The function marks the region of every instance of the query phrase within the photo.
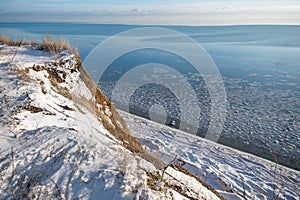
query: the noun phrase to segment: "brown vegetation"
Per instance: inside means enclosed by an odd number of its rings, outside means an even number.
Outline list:
[[[35,46],[37,49],[50,52],[52,55],[56,55],[60,53],[63,50],[67,50],[74,55],[78,63],[78,65],[81,65],[81,60],[79,54],[78,49],[74,48],[72,48],[67,40],[63,38],[57,39],[52,38],[50,35],[45,36],[41,43],[40,44],[34,41],[27,41],[22,38],[21,40],[13,40],[3,35],[0,35],[0,44],[5,44],[11,46],[18,46],[25,45]]]
[[[31,112],[34,113],[42,112],[44,110],[42,109],[32,105],[27,105],[22,108]]]
[[[105,116],[109,118],[109,119],[101,121],[106,129],[117,139],[122,142],[123,146],[127,149],[134,153],[145,153],[145,151],[141,145],[136,138],[133,137],[130,133],[125,122],[119,114],[108,98],[105,96],[99,88],[97,88],[95,94],[96,103],[95,106],[96,114],[101,118],[105,118],[97,106],[97,104],[101,105],[105,110],[106,105],[110,110],[113,114],[110,116]]]
[[[65,110],[72,111],[73,111],[75,110],[66,105],[58,105],[61,107]]]
[[[91,109],[93,109],[99,118],[107,119],[102,121],[102,122],[105,128],[117,139],[123,143],[123,146],[129,150],[134,153],[144,153],[146,152],[136,138],[135,138],[131,135],[129,130],[124,120],[119,114],[114,106],[111,102],[98,87],[86,70],[81,65],[77,68],[80,72],[80,78],[82,79],[89,90],[94,94],[96,102]],[[101,111],[97,106],[97,104],[102,106],[103,110],[107,106],[110,110],[112,114],[111,116],[107,116],[101,112]]]
[[[0,44],[3,44],[1,45],[5,44],[11,46],[17,46],[19,43],[19,41],[15,41],[11,39],[6,37],[7,36],[0,35]]]
[[[0,44],[3,44],[1,45],[5,44],[9,46],[16,46],[27,45],[31,45],[36,46],[37,44],[36,42],[32,41],[26,41],[22,38],[21,40],[13,40],[3,35],[0,35]]]
[[[214,193],[217,196],[222,200],[225,200],[224,197],[223,197],[211,186],[202,180],[197,176],[192,173],[188,170],[178,165],[171,164],[170,167],[171,167],[185,174],[194,178],[204,186]]]
[[[74,48],[72,48],[67,40],[63,38],[57,39],[51,38],[50,35],[46,35],[39,46],[39,49],[42,50],[50,52],[53,55],[57,55],[60,51],[65,50],[67,50],[74,55],[78,65],[81,65],[81,60],[79,54],[78,49]]]
[[[56,40],[52,38],[49,35],[45,37],[44,38],[39,46],[41,50],[44,50],[52,53],[55,54],[59,53],[60,50],[67,50],[71,52],[72,52],[72,49],[69,44],[67,40],[66,39],[62,39]]]

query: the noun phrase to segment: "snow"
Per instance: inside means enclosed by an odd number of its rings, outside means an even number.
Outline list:
[[[0,44],[0,82],[1,90],[0,97],[1,111],[0,126],[1,130],[0,137],[0,199],[38,198],[47,199],[132,199],[185,199],[202,197],[210,199],[219,199],[213,192],[209,190],[194,178],[170,167],[167,168],[163,180],[150,180],[156,175],[161,178],[162,170],[158,168],[154,162],[144,159],[145,155],[134,154],[122,146],[122,141],[118,141],[104,126],[102,122],[110,120],[109,116],[113,114],[106,104],[103,108],[95,102],[95,98],[88,87],[81,78],[81,74],[76,68],[76,60],[73,55],[65,51],[54,56],[46,52],[37,50],[32,47],[11,47]],[[96,107],[101,108],[106,117],[100,118],[86,105],[92,101]],[[149,185],[151,181],[162,187],[154,188]],[[52,80],[51,73],[57,73],[56,82]],[[71,92],[71,97],[59,90]],[[173,177],[180,177],[180,181],[174,181]],[[73,100],[80,98],[83,102]]]
[[[148,120],[119,110],[121,115],[126,121],[131,132],[152,154],[163,159],[167,163],[171,161],[176,155],[178,156],[177,163],[192,172],[217,190],[224,198],[229,199],[299,199],[300,193],[300,172],[277,164],[250,154],[245,153],[201,138]],[[185,182],[187,185],[192,183]],[[168,168],[167,172],[172,170]],[[176,177],[180,177],[178,173]]]
[[[196,179],[191,177],[187,177],[187,175],[181,172],[179,172],[173,168],[167,168],[165,174],[166,172],[166,176],[164,176],[164,178],[168,184],[175,185],[182,184],[182,187],[186,190],[190,197],[194,198],[195,199],[214,199],[218,198],[215,196],[215,194],[209,192],[209,191],[205,186],[199,187],[199,183]]]

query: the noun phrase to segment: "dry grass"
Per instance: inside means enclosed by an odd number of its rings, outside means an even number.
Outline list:
[[[163,173],[161,176],[159,173],[147,172],[149,171],[146,172],[147,176],[147,183],[148,187],[154,190],[163,191],[167,189],[168,188],[170,188],[176,191],[182,195],[189,199],[196,200],[190,196],[186,193],[186,188],[183,187],[177,184],[175,184],[171,182],[165,182],[163,179]],[[226,199],[220,195],[214,188],[206,183],[198,177],[186,169],[180,166],[176,165],[169,163],[171,164],[166,165],[164,170],[168,167],[170,167],[189,176],[194,178],[205,187],[208,189],[218,197],[222,200]],[[172,177],[176,180],[180,182],[180,181],[176,179],[178,177]]]
[[[75,110],[66,105],[58,105],[65,110],[72,111],[73,111]]]
[[[45,36],[41,43],[39,47],[41,50],[48,51],[52,54],[57,54],[62,50],[67,50],[71,52],[73,52],[73,50],[70,46],[69,42],[65,39],[61,38],[57,40],[52,38],[48,35],[49,36]]]
[[[52,67],[48,67],[41,65],[34,65],[33,67],[27,68],[26,68],[29,72],[29,69],[33,69],[33,70],[38,72],[43,70],[47,71],[48,75],[49,75],[48,78],[52,86],[52,89],[56,92],[67,98],[71,100],[73,95],[71,93],[68,89],[69,88],[63,87],[59,84],[62,83],[65,81],[66,74],[67,73],[54,67],[58,65],[57,63],[51,63],[53,64],[48,65]],[[39,84],[40,84],[42,91],[45,95],[47,93],[44,86],[44,82],[40,82]]]
[[[96,112],[97,116],[104,119],[104,118],[109,116],[103,116],[103,115],[97,106],[97,104],[102,105],[102,108],[105,108],[107,105],[112,113],[113,114],[109,117],[112,124],[108,122],[110,121],[108,120],[104,120],[102,121],[104,126],[112,135],[118,139],[118,140],[123,142],[123,146],[129,150],[134,153],[144,153],[146,152],[136,138],[135,138],[131,135],[129,130],[124,119],[120,116],[118,112],[114,106],[110,101],[98,87],[86,70],[80,65],[81,66],[77,68],[80,72],[80,77],[84,82],[85,84],[95,96],[96,104],[94,104],[92,109]],[[117,123],[119,122],[120,124]]]
[[[100,104],[104,109],[106,105],[107,106],[109,107],[112,113],[112,116],[110,116],[110,123],[108,120],[104,120],[102,121],[105,128],[115,137],[120,141],[122,141],[124,147],[134,153],[144,153],[146,152],[136,138],[133,137],[130,133],[128,128],[127,127],[125,122],[114,107],[109,100],[102,92],[99,88],[97,88],[95,96],[96,100],[96,103]],[[122,128],[116,123],[119,122],[122,124]],[[102,114],[98,111],[97,114],[100,114],[101,118],[103,118]],[[95,106],[96,111],[98,109],[96,105]],[[110,124],[111,121],[112,125]]]
[[[62,38],[58,39],[55,39],[48,35],[44,37],[41,43],[38,43],[34,41],[27,41],[22,38],[21,40],[13,40],[3,35],[0,35],[0,44],[5,44],[9,46],[16,46],[27,45],[34,46],[39,49],[41,50],[50,52],[52,55],[56,55],[60,53],[61,51],[66,50],[67,50],[74,55],[78,63],[78,65],[81,65],[81,60],[79,54],[78,49],[74,48],[72,48],[67,39]]]
[[[169,166],[189,176],[194,178],[204,186],[207,188],[222,200],[225,200],[225,198],[220,195],[214,188],[205,182],[197,176],[192,173],[188,170],[178,165],[172,164]]]
[[[18,45],[19,42],[17,41],[15,41],[11,39],[6,37],[7,36],[1,35],[0,36],[0,44],[3,44],[1,45],[5,44],[10,46],[14,46]]]
[[[37,46],[37,43],[34,41],[27,41],[22,38],[23,39],[17,40],[13,40],[3,35],[0,35],[0,44],[3,44],[1,45],[5,44],[9,46],[17,46],[26,45]]]
[[[157,184],[160,180],[160,175],[157,171],[157,173],[152,173],[148,171],[146,171],[147,179],[147,185],[150,189],[154,190],[158,190],[160,189]]]
[[[31,105],[27,105],[22,108],[31,112],[32,113],[36,113],[44,111],[42,110],[44,109]]]
[[[39,49],[42,50],[50,52],[52,55],[56,55],[57,54],[61,51],[63,50],[67,50],[71,53],[74,54],[76,59],[78,63],[78,65],[81,65],[81,60],[79,54],[78,49],[74,48],[73,49],[67,40],[63,38],[57,39],[52,38],[50,35],[46,35],[39,46]]]

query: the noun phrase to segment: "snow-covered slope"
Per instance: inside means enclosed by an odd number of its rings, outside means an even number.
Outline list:
[[[0,151],[0,199],[119,199],[220,199],[217,193],[208,187],[199,179],[177,166],[169,166],[147,153],[142,147],[137,140],[130,135],[125,123],[108,100],[91,80],[89,76],[81,66],[79,60],[67,51],[62,51],[55,55],[29,47],[11,47],[4,45],[0,45]]]
[[[300,172],[277,164],[261,158],[218,144],[209,141],[187,133],[153,122],[125,112],[119,111],[127,123],[132,134],[153,154],[167,162],[173,159],[174,155],[178,155],[177,163],[192,172],[213,187],[224,197],[228,199],[289,199],[298,200],[300,197]]]

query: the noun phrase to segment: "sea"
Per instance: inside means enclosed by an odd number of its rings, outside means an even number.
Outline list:
[[[145,37],[141,39],[151,44],[160,45],[161,49],[149,48],[136,48],[121,55],[111,62],[99,78],[99,72],[95,66],[84,66],[107,96],[115,103],[117,107],[131,113],[205,138],[216,129],[210,127],[213,122],[221,123],[220,133],[214,141],[267,159],[300,171],[300,33],[300,26],[294,25],[247,25],[225,26],[154,26],[107,24],[53,23],[12,22],[0,22],[0,34],[16,40],[24,39],[28,41],[41,41],[47,36],[58,39],[63,38],[68,40],[72,47],[77,48],[83,61],[88,60],[95,49],[105,46],[105,42],[113,40],[124,32],[133,31],[130,37],[122,39],[107,48],[111,51],[119,51],[123,45],[131,41],[135,42],[135,30],[145,29]],[[222,95],[224,107],[224,119],[219,119],[222,114],[215,113],[220,103],[219,99],[212,92],[211,88],[219,84],[213,81],[207,82],[207,77],[193,68],[188,58],[197,58],[198,52],[193,49],[184,49],[184,56],[178,54],[182,43],[188,41],[200,45],[203,51],[198,54],[206,53],[217,72],[224,88]],[[166,30],[173,34],[154,34],[149,38],[150,33],[146,30],[156,31]],[[175,82],[175,87],[167,88],[163,81]],[[193,98],[197,99],[192,106],[185,107],[182,103],[188,103]],[[166,51],[164,48],[177,46],[175,51]],[[139,79],[138,85],[133,86],[134,90],[128,89],[135,83],[134,79]],[[100,55],[98,59],[106,59],[107,51]],[[196,125],[193,120],[189,121],[189,117],[197,119]],[[122,89],[115,90],[122,82]],[[139,70],[146,66],[151,66],[144,70]],[[175,37],[179,35],[188,40],[184,40],[180,37]]]

